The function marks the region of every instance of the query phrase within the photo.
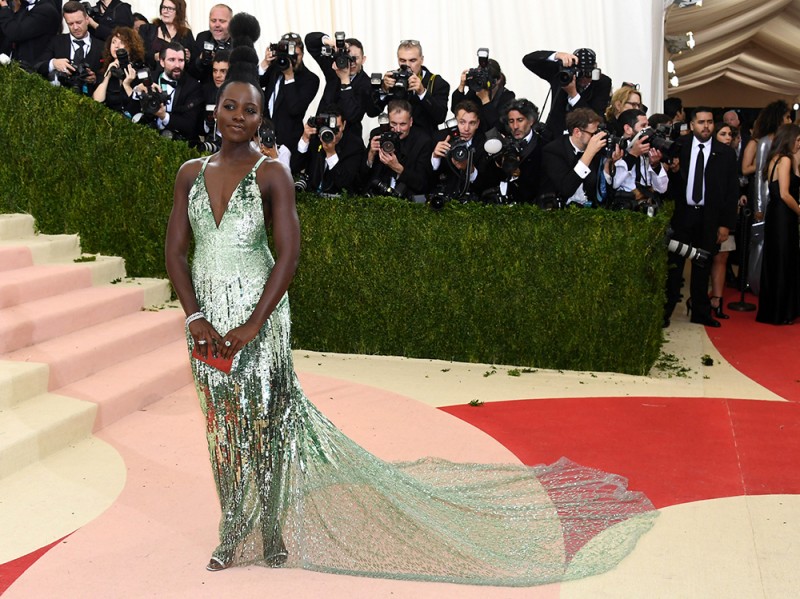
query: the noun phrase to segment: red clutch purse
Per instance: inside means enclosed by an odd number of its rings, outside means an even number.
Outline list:
[[[208,348],[206,357],[204,357],[200,354],[197,346],[195,345],[192,351],[192,357],[207,364],[212,367],[217,369],[227,374],[231,371],[233,359],[224,359],[220,357],[214,357],[211,348]]]

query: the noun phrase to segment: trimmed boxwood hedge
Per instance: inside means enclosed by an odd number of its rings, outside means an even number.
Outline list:
[[[638,213],[591,210],[543,211],[531,206],[450,205],[438,213],[422,205],[386,198],[320,198],[302,193],[297,200],[302,228],[302,261],[291,290],[294,344],[307,349],[351,353],[384,354],[551,368],[646,373],[657,358],[662,338],[661,321],[666,270],[665,215],[650,219]],[[0,138],[5,152],[0,171],[0,212],[31,212],[42,233],[80,233],[85,251],[125,256],[129,275],[164,276],[163,245],[175,173],[182,162],[198,155],[184,144],[168,141],[91,101],[11,66],[0,68]]]

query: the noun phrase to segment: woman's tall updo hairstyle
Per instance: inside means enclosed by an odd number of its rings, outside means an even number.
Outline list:
[[[259,59],[254,45],[260,36],[260,24],[254,16],[241,12],[233,16],[229,24],[229,33],[232,40],[232,48],[227,76],[225,80],[218,90],[217,101],[218,102],[227,86],[235,82],[252,84],[259,92],[262,102],[262,111],[266,101],[263,91],[260,86],[258,69]]]

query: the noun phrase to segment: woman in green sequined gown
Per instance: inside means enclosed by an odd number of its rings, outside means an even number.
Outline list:
[[[526,586],[587,576],[610,569],[632,550],[638,538],[651,526],[656,512],[643,494],[626,490],[626,479],[562,460],[550,466],[460,464],[429,458],[410,463],[385,463],[347,438],[305,397],[294,374],[290,344],[289,305],[286,292],[299,257],[299,230],[291,178],[279,163],[263,159],[249,142],[259,125],[264,99],[255,83],[237,81],[233,55],[228,81],[221,89],[216,111],[223,142],[221,152],[206,159],[186,162],[178,172],[166,246],[167,268],[185,312],[205,315],[187,326],[187,344],[235,358],[230,376],[192,358],[192,368],[206,422],[209,448],[221,509],[218,545],[207,568],[214,570],[249,563],[378,577],[491,585]],[[277,257],[274,261],[267,244],[267,227],[272,226]],[[195,248],[190,270],[186,255],[193,235]]]

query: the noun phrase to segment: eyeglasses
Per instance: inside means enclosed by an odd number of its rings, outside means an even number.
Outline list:
[[[400,42],[400,46],[409,46],[420,47],[421,45],[419,41],[417,40],[409,39],[405,39],[407,40],[401,40]]]
[[[623,82],[621,87],[625,87],[630,88],[636,91],[640,91],[640,85],[635,83]]]
[[[288,33],[283,35],[281,39],[284,40],[300,40],[301,38],[300,34],[294,33]]]
[[[632,102],[628,101],[624,103],[624,105],[628,105],[635,109],[637,109],[641,107],[641,103],[637,102]]]
[[[161,12],[176,12],[176,7],[172,6],[167,6],[163,5],[159,8]]]
[[[578,129],[581,131],[590,135],[590,136],[594,136],[597,132],[598,134],[599,129],[595,129],[594,131],[590,131],[585,129]]]

